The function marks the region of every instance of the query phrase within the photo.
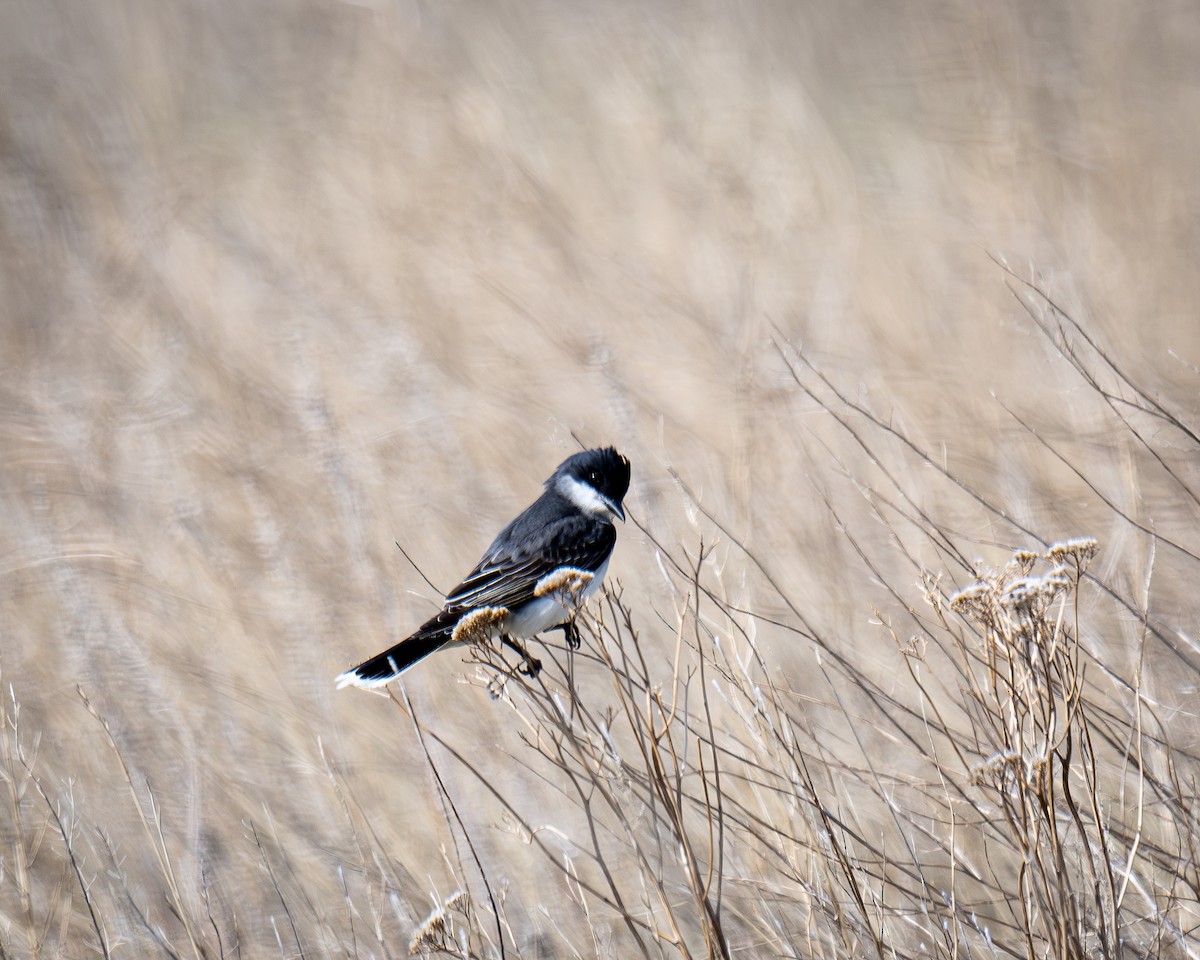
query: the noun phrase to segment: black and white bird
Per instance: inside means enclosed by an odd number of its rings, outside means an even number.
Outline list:
[[[563,461],[546,482],[543,494],[501,531],[472,571],[446,596],[442,610],[406,639],[339,675],[338,687],[352,684],[370,688],[384,685],[418,661],[446,645],[482,643],[497,637],[524,657],[522,672],[535,676],[540,667],[519,642],[551,629],[562,629],[572,648],[580,646],[573,620],[583,602],[600,588],[617,538],[613,520],[626,520],[622,504],[630,482],[630,462],[611,447],[580,452]]]

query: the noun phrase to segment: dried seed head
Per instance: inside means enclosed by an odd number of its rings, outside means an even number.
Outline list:
[[[413,935],[409,945],[409,954],[414,955],[433,950],[445,950],[447,946],[446,939],[446,921],[443,909],[439,907],[426,919]]]
[[[1004,591],[1000,600],[1005,606],[1018,609],[1024,612],[1035,614],[1041,613],[1061,593],[1070,588],[1072,582],[1063,567],[1057,567],[1041,577],[1022,577],[1011,582]]]
[[[1037,561],[1040,559],[1040,555],[1034,551],[1023,549],[1014,552],[1012,560],[1013,564],[1019,572],[1021,576],[1027,576],[1032,570]]]
[[[1047,552],[1046,557],[1050,561],[1061,564],[1065,564],[1081,573],[1095,556],[1098,551],[1098,542],[1093,538],[1073,538],[1053,544]]]
[[[466,899],[465,893],[460,890],[453,893],[441,904],[435,907],[414,933],[409,945],[409,954],[413,955],[429,951],[446,952],[455,952],[452,935],[447,921],[447,912],[461,908]]]
[[[1056,594],[1064,591],[1068,589],[1074,584],[1069,570],[1064,566],[1060,565],[1055,567],[1043,576],[1045,583],[1054,590]]]
[[[538,581],[534,590],[534,595],[539,598],[551,595],[564,604],[579,605],[583,592],[595,577],[594,573],[576,568],[564,567]]]
[[[971,782],[978,785],[999,785],[1015,771],[1021,771],[1023,764],[1022,758],[1016,750],[996,754],[984,759],[973,767],[970,773]]]
[[[508,609],[503,607],[485,607],[471,612],[460,619],[451,636],[452,642],[474,644],[486,642],[500,632],[509,615]]]
[[[970,616],[977,619],[986,613],[994,599],[994,587],[992,583],[981,579],[969,585],[955,594],[950,598],[950,606],[956,612],[965,616]]]
[[[1040,613],[1049,602],[1051,596],[1047,592],[1041,578],[1031,577],[1023,577],[1011,582],[1005,589],[1001,597],[1001,603],[1006,607],[1032,614]]]

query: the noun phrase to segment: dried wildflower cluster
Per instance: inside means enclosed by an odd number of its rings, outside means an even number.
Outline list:
[[[1053,545],[1044,554],[1018,550],[1001,571],[985,573],[948,599],[948,607],[974,626],[983,641],[982,649],[961,642],[976,761],[969,771],[969,782],[980,790],[977,802],[1015,844],[1030,881],[1020,893],[1020,922],[1026,929],[1043,928],[1056,956],[1113,956],[1120,935],[1111,922],[1119,901],[1111,870],[1110,832],[1105,811],[1097,799],[1101,778],[1091,733],[1092,717],[1085,685],[1079,637],[1078,608],[1067,603],[1097,551],[1095,539],[1072,539]],[[943,602],[932,584],[925,587],[945,626]]]
[[[1004,628],[1005,620],[1015,614],[1026,625],[1042,616],[1054,601],[1075,587],[1098,548],[1097,540],[1077,538],[1054,544],[1044,555],[1028,550],[1017,550],[1008,564],[1000,572],[983,574],[974,582],[952,596],[949,602],[954,611],[986,628]],[[1047,572],[1034,577],[1033,571],[1042,559],[1054,564]],[[1018,622],[1015,632],[1025,632]],[[1014,631],[1001,629],[1006,634]]]
[[[551,596],[566,606],[578,606],[581,602],[585,591],[595,578],[595,573],[577,568],[563,567],[538,581],[533,594],[539,598]]]
[[[1064,716],[1057,707],[1076,692],[1080,679],[1077,669],[1078,645],[1074,628],[1064,620],[1065,605],[1052,610],[1054,603],[1072,593],[1098,548],[1095,539],[1074,539],[1053,545],[1045,554],[1020,549],[1002,570],[984,574],[949,599],[950,608],[980,629],[984,643],[983,674],[973,674],[979,679],[979,692],[996,707],[988,738],[996,751],[985,751],[985,756],[1006,755],[1024,757],[1030,770],[1044,759],[1062,732],[1057,726]],[[1047,571],[1034,574],[1039,563],[1054,564]]]
[[[455,627],[451,637],[454,643],[484,644],[507,622],[510,611],[503,607],[483,607],[463,616]]]
[[[460,890],[454,892],[442,903],[434,908],[414,933],[409,945],[409,955],[436,953],[447,953],[460,956],[462,950],[459,944],[467,941],[464,934],[454,931],[452,913],[464,913],[467,905],[466,893]]]
[[[1051,562],[1073,567],[1078,577],[1082,574],[1098,551],[1098,542],[1093,538],[1074,538],[1052,545],[1047,552],[1046,556]]]

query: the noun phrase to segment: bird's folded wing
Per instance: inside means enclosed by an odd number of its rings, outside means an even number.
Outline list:
[[[566,566],[595,572],[611,554],[616,534],[611,524],[580,517],[569,517],[550,525],[535,539],[519,545],[514,550],[491,550],[476,567],[446,598],[446,609],[466,609],[484,606],[515,608],[533,598],[536,584],[549,574]]]

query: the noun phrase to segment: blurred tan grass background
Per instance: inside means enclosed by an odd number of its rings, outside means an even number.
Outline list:
[[[657,540],[690,548],[719,534],[681,486],[761,559],[824,636],[879,681],[896,675],[901,657],[869,617],[898,603],[841,534],[842,523],[898,576],[890,533],[847,479],[870,487],[876,466],[796,385],[777,344],[794,343],[850,398],[865,404],[1046,541],[1081,533],[1099,537],[1104,578],[1154,602],[1196,664],[1193,588],[1155,547],[1005,412],[1010,409],[1086,467],[1118,506],[1165,536],[1194,539],[1190,509],[1152,485],[1096,400],[1021,308],[994,256],[1043,284],[1152,396],[1173,397],[1195,424],[1200,235],[1200,19],[1189,4],[517,4],[8,2],[0,13],[0,670],[48,793],[72,797],[87,872],[103,871],[106,843],[148,923],[110,919],[116,940],[183,936],[161,896],[160,842],[197,917],[205,890],[218,916],[237,914],[244,955],[276,949],[280,907],[262,845],[286,851],[285,888],[320,892],[315,914],[346,910],[347,818],[318,741],[407,885],[360,875],[399,938],[455,886],[446,821],[415,738],[388,702],[332,688],[336,672],[404,635],[438,599],[393,546],[397,539],[439,588],[452,584],[576,442],[616,444],[635,464],[629,507]],[[554,785],[521,781],[517,731],[451,654],[418,667],[404,683],[420,716],[489,771],[555,807]],[[562,895],[469,776],[449,777],[495,881],[513,886],[514,942],[532,955],[557,955],[538,905]],[[90,927],[61,860],[44,851],[28,871],[41,885],[0,894],[4,952],[91,956]],[[907,464],[907,482],[968,555],[997,563],[1022,542],[975,506],[951,500],[931,470]],[[612,572],[644,625],[673,615],[653,543],[633,526],[622,530]],[[779,679],[835,714],[812,647],[761,620],[756,635]],[[1175,659],[1151,647],[1144,680],[1190,750],[1200,731]],[[786,622],[790,615],[725,535],[718,554],[738,605]],[[1124,678],[1138,669],[1137,623],[1094,640],[1093,652]],[[651,662],[670,663],[671,629],[646,631]],[[153,791],[163,838],[147,840],[138,808]],[[110,727],[138,802],[101,727],[75,693],[78,684]],[[14,851],[31,814],[15,809],[3,840]],[[1195,486],[1195,461],[1174,447],[1163,455]],[[937,572],[946,561],[926,543],[915,560]],[[330,934],[310,951],[350,950]]]

